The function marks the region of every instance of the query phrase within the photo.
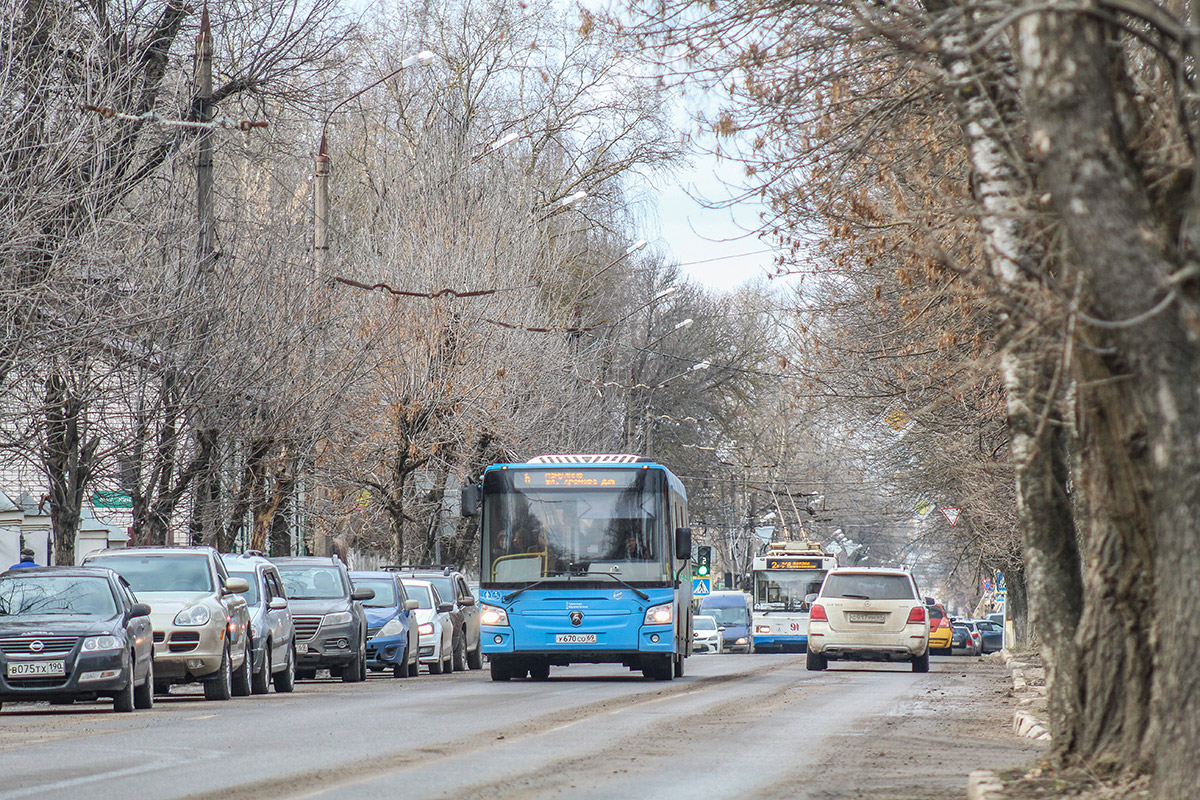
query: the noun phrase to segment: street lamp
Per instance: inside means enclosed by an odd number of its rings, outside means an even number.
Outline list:
[[[322,123],[318,152],[314,164],[314,250],[318,274],[323,275],[328,247],[327,239],[329,211],[328,180],[331,173],[331,159],[328,153],[326,131],[329,122],[333,114],[347,103],[395,76],[405,69],[417,65],[429,64],[435,56],[431,51],[426,50],[402,59],[398,67],[369,85],[357,91],[335,104],[327,113]]]
[[[663,388],[670,382],[695,372],[706,370],[712,366],[711,362],[707,359],[691,366],[682,372],[661,381],[656,385],[651,387],[645,391],[645,401],[641,423],[641,450],[648,453],[651,440],[651,427],[652,395],[653,391]]]

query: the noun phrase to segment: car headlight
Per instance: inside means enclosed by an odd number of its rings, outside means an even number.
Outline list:
[[[211,618],[211,613],[209,607],[202,605],[196,605],[181,610],[176,616],[173,623],[178,626],[201,626],[207,624]]]
[[[646,610],[643,625],[658,625],[669,624],[673,622],[674,614],[674,603],[667,603],[651,607]]]
[[[335,612],[335,613],[324,614],[323,624],[330,625],[343,624],[351,622],[353,618],[351,612]]]
[[[122,645],[118,637],[110,635],[103,635],[101,636],[93,636],[85,638],[82,645],[82,651],[87,652],[95,652],[121,649]]]
[[[502,608],[484,604],[481,606],[480,619],[481,625],[492,626],[508,626],[509,622],[506,610]]]
[[[746,644],[747,643],[747,639],[745,637],[741,637],[736,640],[735,644],[740,645]]]
[[[432,623],[421,623],[418,627],[419,634],[424,635],[432,635],[434,631],[434,627]]]
[[[394,636],[399,634],[404,630],[403,626],[398,619],[390,619],[379,631],[377,636]]]

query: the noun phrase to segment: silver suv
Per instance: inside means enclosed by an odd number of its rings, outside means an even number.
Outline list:
[[[265,695],[273,682],[277,692],[293,692],[296,662],[295,649],[295,630],[283,582],[275,566],[257,551],[251,551],[245,554],[225,554],[221,557],[232,577],[244,578],[250,587],[243,596],[247,603],[250,616],[250,647],[252,655],[252,693]]]
[[[244,579],[230,576],[217,551],[210,547],[141,547],[103,550],[91,553],[83,560],[85,565],[109,567],[122,576],[143,603],[150,604],[154,643],[154,680],[157,693],[167,693],[171,684],[203,682],[206,699],[222,700],[251,694],[251,660],[249,652],[249,611],[242,594],[250,588]]]
[[[808,626],[807,669],[824,670],[829,660],[886,661],[911,661],[913,672],[929,672],[929,629],[928,612],[912,576],[907,570],[893,569],[845,567],[832,569],[826,576],[818,595],[809,595],[806,599],[812,602]]]

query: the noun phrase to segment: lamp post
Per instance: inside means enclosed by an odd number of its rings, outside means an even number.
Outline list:
[[[329,204],[328,184],[332,166],[327,144],[326,130],[332,115],[347,103],[395,76],[405,69],[418,64],[428,64],[433,60],[434,54],[427,50],[402,59],[397,68],[365,87],[342,99],[327,112],[322,123],[318,153],[314,162],[314,239],[313,248],[318,276],[324,277],[328,247],[327,234],[328,234]]]

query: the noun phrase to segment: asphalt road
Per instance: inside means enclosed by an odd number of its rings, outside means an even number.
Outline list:
[[[992,660],[934,657],[930,674],[914,675],[907,666],[834,664],[826,673],[807,673],[802,657],[786,655],[723,655],[690,657],[686,677],[669,682],[647,681],[623,668],[604,665],[555,668],[548,682],[491,683],[487,671],[402,679],[374,676],[364,685],[329,681],[301,682],[294,693],[206,703],[198,690],[176,689],[147,712],[113,714],[108,703],[61,705],[6,703],[0,715],[0,800],[31,797],[135,798],[539,798],[552,797],[631,798],[885,798],[889,800],[963,797],[969,770],[1025,762],[1042,746],[1012,736],[1008,673]]]

